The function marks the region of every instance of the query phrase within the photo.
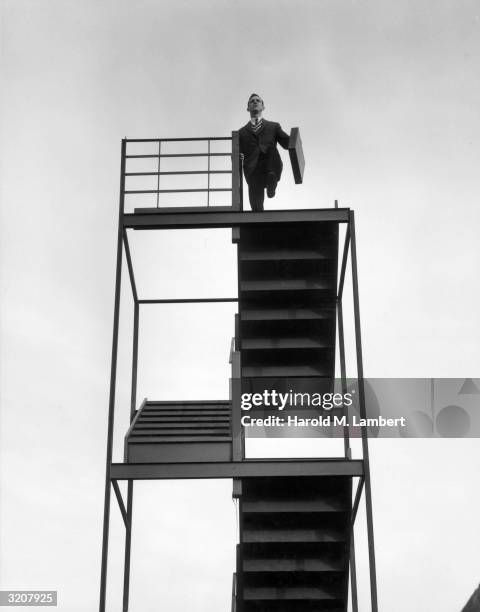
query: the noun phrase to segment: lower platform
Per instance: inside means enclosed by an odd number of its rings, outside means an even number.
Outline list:
[[[364,473],[363,460],[333,459],[289,459],[279,460],[249,459],[242,461],[199,463],[115,463],[111,464],[110,479],[115,480],[200,479],[234,478],[257,477],[288,477],[311,476],[341,476],[362,477]]]

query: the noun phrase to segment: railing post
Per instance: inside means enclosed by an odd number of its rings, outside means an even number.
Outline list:
[[[366,418],[365,394],[361,337],[360,314],[358,283],[356,244],[354,212],[350,210],[349,217],[349,222],[351,241],[351,257],[354,312],[357,367],[358,388],[360,411],[361,418]],[[371,605],[372,612],[378,612],[378,606],[376,576],[376,568],[374,544],[372,501],[368,441],[366,428],[362,426],[362,445],[364,469],[367,530],[369,553]]]
[[[240,154],[239,135],[239,131],[232,131],[232,209],[239,211],[243,210],[243,206],[241,166]]]
[[[123,241],[123,223],[125,184],[126,140],[122,139],[119,214],[117,245],[116,274],[115,290],[113,331],[111,363],[107,441],[105,487],[104,516],[102,544],[101,577],[100,584],[99,612],[105,612],[108,551],[111,486],[111,467],[113,447],[114,414],[115,402],[119,325]]]

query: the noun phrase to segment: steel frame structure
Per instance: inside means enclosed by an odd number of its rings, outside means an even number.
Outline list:
[[[132,522],[133,514],[133,480],[260,477],[271,476],[349,476],[358,478],[352,513],[351,530],[350,569],[353,612],[358,612],[355,552],[353,532],[357,512],[363,492],[365,497],[371,602],[371,612],[378,612],[378,606],[372,506],[372,491],[367,432],[362,428],[362,459],[352,459],[348,426],[344,431],[344,458],[292,459],[261,460],[244,458],[244,453],[234,452],[231,462],[134,464],[112,462],[120,315],[120,300],[124,252],[134,305],[130,414],[130,424],[136,416],[140,306],[145,304],[237,302],[239,298],[142,299],[138,294],[128,238],[126,229],[147,230],[157,229],[236,228],[247,225],[327,221],[345,225],[346,229],[336,298],[337,310],[340,374],[344,392],[346,388],[345,340],[342,302],[348,260],[350,254],[353,300],[355,341],[360,417],[366,418],[365,394],[361,336],[355,225],[354,212],[348,208],[339,208],[321,209],[266,211],[260,213],[242,212],[242,194],[238,134],[234,132],[232,136],[232,168],[238,169],[232,171],[232,210],[217,210],[212,206],[207,214],[189,209],[163,212],[161,208],[154,209],[154,215],[149,211],[125,213],[126,146],[128,142],[159,142],[158,159],[161,155],[161,139],[136,140],[122,140],[115,288],[108,417],[99,610],[105,612],[111,496],[113,488],[126,530],[124,564],[123,611],[128,612],[129,596]],[[118,480],[127,481],[127,499],[125,503],[118,485]],[[166,139],[171,141],[220,140],[212,139]],[[235,422],[235,403],[232,397],[232,418]]]

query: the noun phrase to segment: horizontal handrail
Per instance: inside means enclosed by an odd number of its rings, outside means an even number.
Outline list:
[[[140,407],[136,412],[134,419],[132,421],[130,426],[125,435],[125,440],[127,439],[133,429],[140,414],[148,400],[147,399],[145,397]]]
[[[180,193],[203,192],[223,192],[232,191],[232,188],[201,188],[199,189],[170,189],[148,190],[125,190],[124,193],[127,194],[150,194],[165,193]]]
[[[153,142],[183,142],[206,141],[230,141],[232,137],[195,137],[191,138],[168,138],[146,139],[125,139],[126,143]]]
[[[233,170],[195,170],[191,171],[173,171],[151,172],[126,172],[124,176],[153,176],[166,175],[205,174],[231,174]]]
[[[207,153],[192,153],[158,154],[144,154],[140,155],[134,154],[124,156],[127,158],[176,158],[183,157],[181,158],[190,157],[231,157],[231,153]]]

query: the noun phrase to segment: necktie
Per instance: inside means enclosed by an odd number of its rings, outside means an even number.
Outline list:
[[[252,128],[255,134],[258,130],[259,130],[262,124],[262,119],[260,119],[256,118],[254,124],[252,124]]]

